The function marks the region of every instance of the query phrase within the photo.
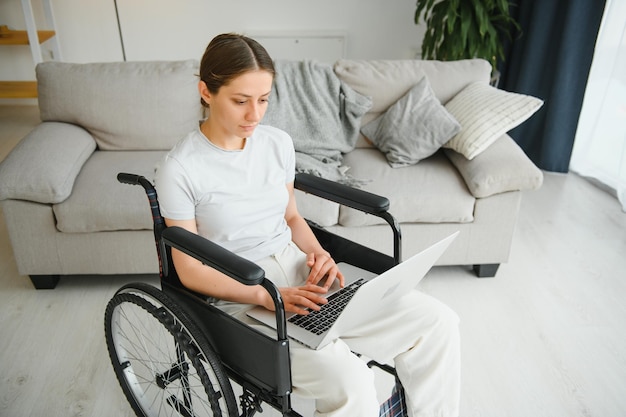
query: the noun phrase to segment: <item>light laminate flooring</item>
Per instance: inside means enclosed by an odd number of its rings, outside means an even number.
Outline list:
[[[626,417],[626,218],[615,198],[578,176],[546,173],[543,188],[524,194],[510,261],[501,266],[496,279],[476,279],[467,267],[434,267],[422,283],[420,289],[448,303],[461,317],[463,375],[461,417]],[[4,222],[0,217],[0,417],[33,416],[128,416],[132,414],[115,379],[104,344],[103,315],[106,304],[117,288],[131,281],[157,282],[155,276],[87,276],[62,279],[54,291],[35,291],[27,278],[18,275]],[[0,106],[0,160],[39,122],[35,107]]]

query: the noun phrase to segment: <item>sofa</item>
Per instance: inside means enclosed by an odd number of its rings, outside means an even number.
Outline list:
[[[296,64],[310,71],[323,71],[336,100],[332,99],[343,112],[335,118],[339,126],[329,126],[331,117],[315,117],[325,104],[289,119],[297,125],[309,118],[333,134],[314,137],[317,146],[331,153],[331,157],[295,145],[303,159],[302,171],[316,171],[315,164],[323,168],[318,175],[337,175],[335,179],[390,198],[390,211],[401,225],[404,258],[458,230],[459,236],[439,260],[437,265],[470,265],[478,276],[495,276],[499,264],[507,262],[523,190],[537,189],[542,183],[542,173],[505,132],[532,115],[542,104],[535,98],[504,92],[489,85],[491,66],[479,59],[448,62],[409,60],[366,61],[342,60],[331,65],[306,62]],[[77,275],[92,279],[102,274],[158,274],[150,211],[142,189],[119,184],[115,177],[120,171],[141,174],[151,180],[162,156],[204,117],[197,90],[197,64],[195,60],[159,62],[127,62],[82,64],[45,62],[36,67],[41,121],[0,164],[0,200],[19,274],[30,277],[36,288],[54,288],[60,276]],[[392,253],[390,229],[377,218],[298,192],[296,197],[302,215],[329,230],[385,253]],[[469,151],[452,145],[478,116],[462,113],[486,109],[500,121],[482,121],[489,142]],[[270,101],[267,124],[286,122],[276,93]],[[472,96],[456,109],[451,104],[471,85],[487,91],[486,98]],[[301,85],[278,72],[276,85],[294,89]],[[510,99],[523,101],[511,108],[526,107],[512,117],[508,108]],[[414,142],[420,142],[417,157],[411,148]],[[416,100],[413,86],[423,84]],[[431,138],[433,129],[446,138]],[[290,131],[295,139],[302,132]],[[413,138],[416,131],[423,137]]]

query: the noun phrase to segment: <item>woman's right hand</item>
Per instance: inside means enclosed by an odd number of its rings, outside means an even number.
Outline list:
[[[283,302],[285,311],[303,315],[308,314],[310,310],[319,311],[322,305],[327,304],[327,299],[322,295],[327,292],[327,288],[312,284],[308,284],[300,287],[283,287],[279,288]],[[264,302],[264,307],[272,311],[276,310],[274,304],[268,294],[269,301]]]

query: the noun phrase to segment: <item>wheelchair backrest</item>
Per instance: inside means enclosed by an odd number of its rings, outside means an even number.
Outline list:
[[[153,221],[153,229],[159,265],[159,274],[161,282],[176,288],[184,288],[175,270],[171,255],[171,249],[164,244],[162,238],[162,234],[166,227],[164,219],[161,214],[156,190],[151,182],[144,177],[139,175],[126,173],[119,173],[117,176],[118,181],[125,184],[142,186],[148,198]]]

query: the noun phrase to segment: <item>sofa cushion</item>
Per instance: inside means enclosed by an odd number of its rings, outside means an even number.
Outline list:
[[[356,149],[345,156],[346,163],[352,167],[351,172],[356,177],[371,180],[363,188],[364,190],[387,197],[390,201],[390,212],[400,223],[441,223],[446,222],[463,223],[472,221],[475,199],[469,192],[462,177],[441,151],[415,165],[399,169],[391,168],[382,153],[375,149]],[[339,223],[344,226],[361,226],[386,223],[382,219],[342,206],[340,210]]]
[[[460,125],[456,120],[437,99],[431,89],[427,78],[423,77],[408,93],[390,107],[385,113],[361,128],[361,132],[380,150],[384,153],[390,165],[394,168],[398,168],[415,164],[433,154],[460,130]]]
[[[543,174],[526,155],[510,136],[504,135],[491,145],[482,153],[471,160],[456,152],[448,149],[445,150],[446,155],[456,167],[464,179],[466,184],[473,195],[478,198],[488,197],[495,194],[512,191],[537,189],[541,186],[543,179]]]
[[[467,86],[449,102],[445,106],[461,124],[461,131],[444,146],[463,154],[466,158],[471,160],[482,152],[501,136],[526,120],[542,106],[543,101],[537,98],[522,94],[508,92],[479,82],[475,82]]]
[[[480,59],[472,59],[446,62],[425,60],[340,60],[335,63],[334,70],[338,77],[360,93],[372,98],[371,118],[378,116],[404,95],[426,75],[436,96],[443,105],[469,84],[476,81],[488,84],[490,78],[491,66],[487,61]]]
[[[70,196],[77,176],[86,161],[94,151],[96,147],[95,142],[89,133],[80,127],[64,123],[45,122],[35,127],[26,137],[21,140],[0,165],[0,200],[9,199],[16,199],[27,200],[42,203],[60,203]]]
[[[326,227],[337,225],[339,216],[339,204],[327,200],[304,192],[296,189],[294,192],[298,209],[301,215],[306,219],[314,222],[321,226]]]
[[[77,233],[123,230],[152,230],[152,219],[146,195],[141,187],[122,184],[117,181],[117,173],[124,172],[142,175],[153,181],[155,168],[166,152],[162,151],[96,151],[86,163],[77,179],[71,196],[63,202],[52,207],[57,221],[57,229],[62,232]]]
[[[36,67],[39,102],[42,120],[67,122],[82,126],[92,134],[101,150],[168,150],[187,133],[196,127],[202,113],[197,85],[197,61],[190,60],[165,62],[120,62],[79,64],[56,62],[43,62]]]

